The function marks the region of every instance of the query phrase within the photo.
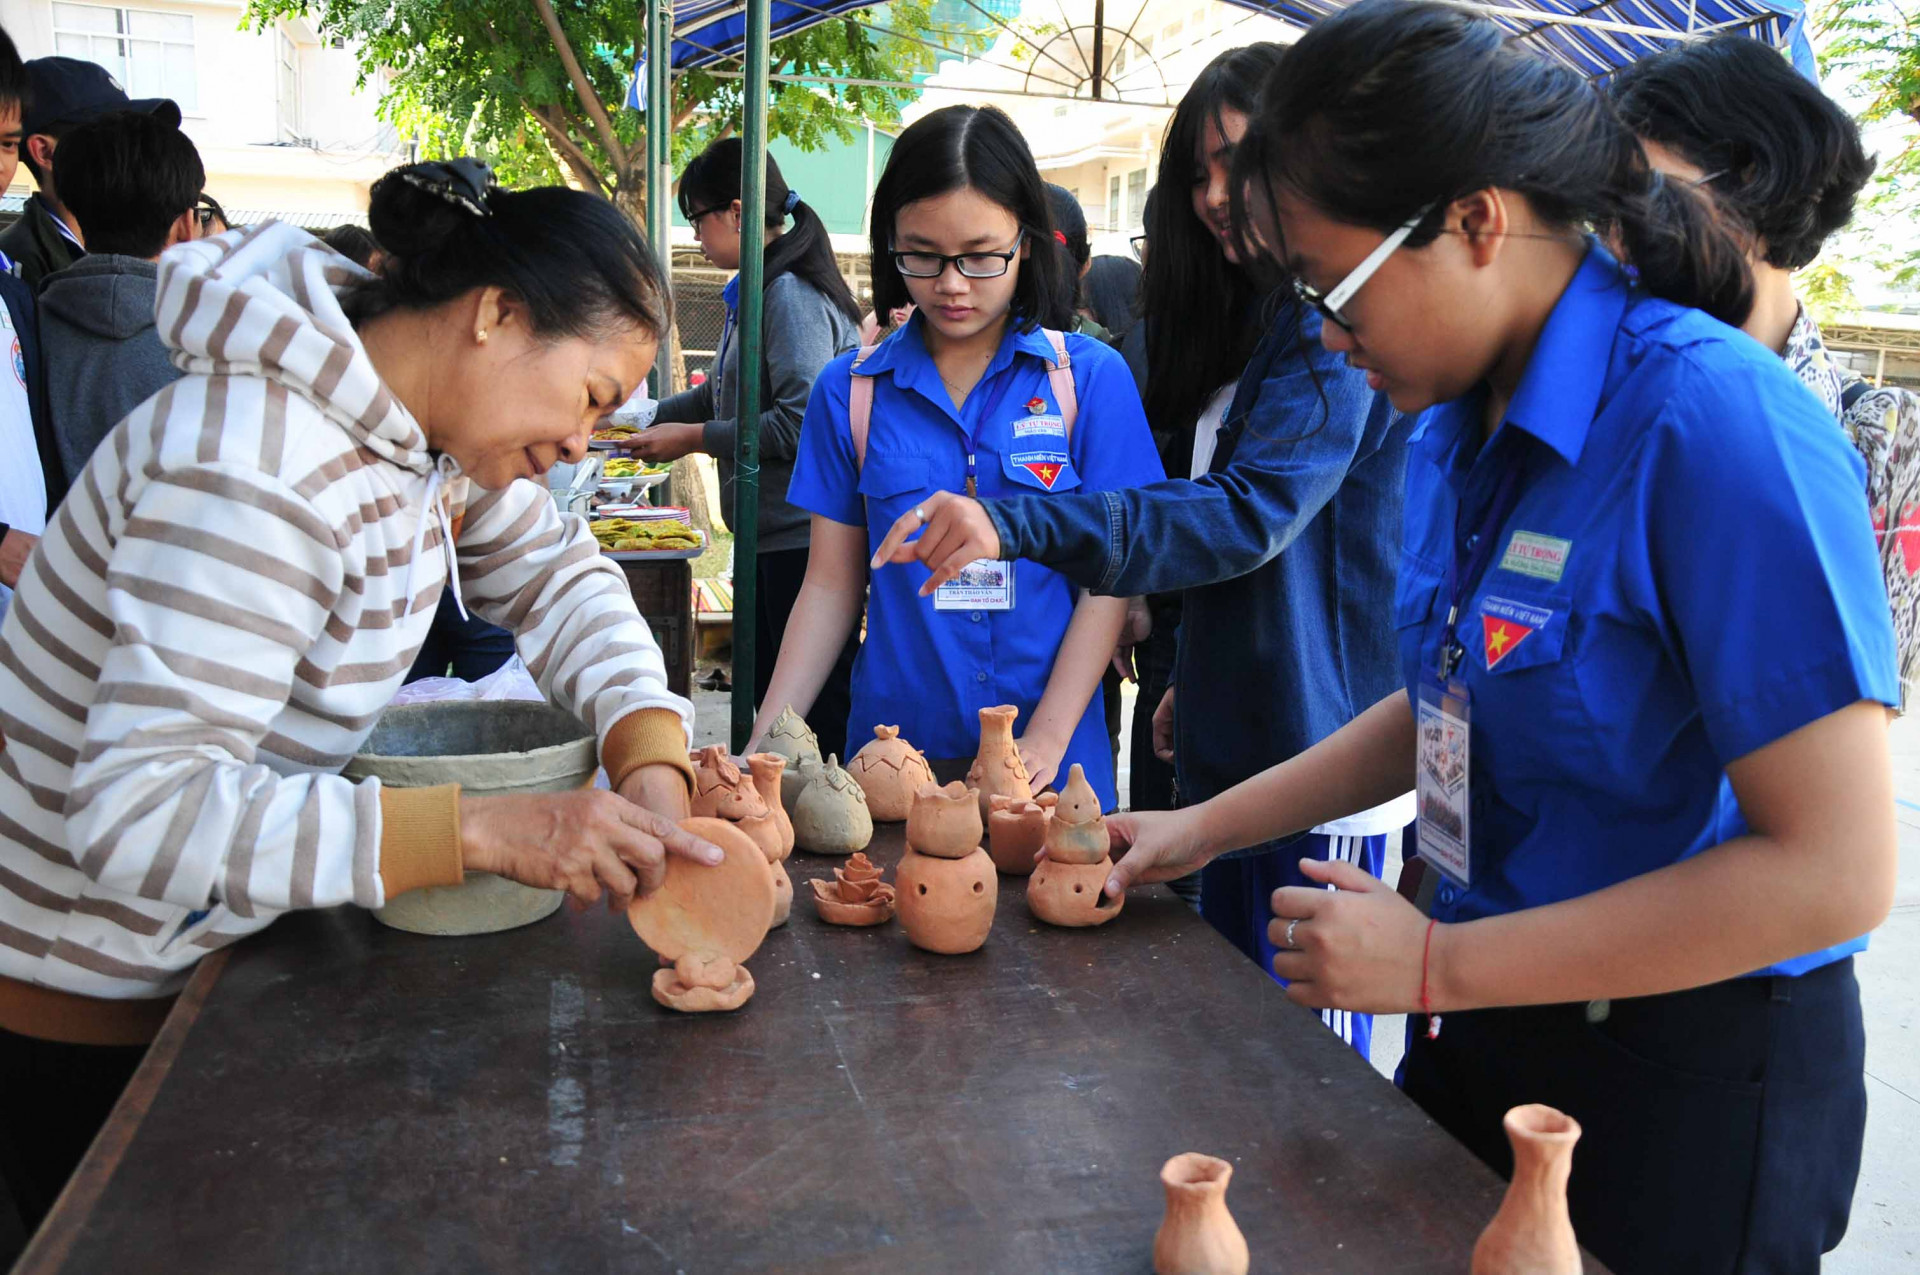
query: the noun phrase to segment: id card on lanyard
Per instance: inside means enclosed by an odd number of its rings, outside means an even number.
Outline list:
[[[957,578],[937,588],[933,597],[934,611],[1012,611],[1015,605],[1015,573],[1013,561],[980,559],[967,564]],[[967,443],[965,493],[970,498],[978,498],[977,453],[975,441],[969,436]]]
[[[1418,850],[1420,857],[1462,888],[1472,885],[1471,834],[1471,691],[1457,675],[1465,652],[1456,632],[1460,606],[1485,570],[1502,527],[1518,499],[1518,470],[1506,471],[1471,543],[1464,569],[1459,557],[1459,537],[1456,533],[1448,574],[1449,609],[1438,649],[1438,667],[1424,670],[1416,694],[1416,787],[1418,806]]]

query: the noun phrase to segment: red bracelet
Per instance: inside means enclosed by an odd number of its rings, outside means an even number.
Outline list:
[[[1432,1011],[1428,977],[1432,938],[1434,929],[1438,922],[1438,917],[1430,919],[1423,951],[1422,976],[1420,999],[1421,1012],[1427,1017],[1428,1023],[1426,1034],[1428,1039],[1436,1039],[1440,1033],[1443,1019]]]

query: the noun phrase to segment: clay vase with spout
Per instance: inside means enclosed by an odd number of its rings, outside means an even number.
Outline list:
[[[1153,1243],[1153,1268],[1155,1275],[1247,1275],[1250,1265],[1249,1246],[1227,1208],[1225,1196],[1233,1165],[1216,1157],[1191,1152],[1175,1156],[1164,1164],[1161,1174],[1166,1200],[1164,1219]]]
[[[908,818],[917,792],[923,786],[933,782],[932,770],[924,755],[899,736],[898,726],[875,725],[874,738],[858,751],[849,763],[848,770],[865,793],[871,817],[880,822],[898,822]]]
[[[896,872],[896,910],[908,939],[921,949],[943,954],[960,954],[977,950],[988,937],[997,904],[997,878],[991,858],[979,845],[981,831],[976,794],[957,782],[944,789],[928,784],[921,788],[909,817],[908,844]]]
[[[1098,798],[1078,764],[1073,765],[1066,785],[1051,811],[1045,831],[1046,860],[1039,864],[1028,881],[1027,900],[1030,909],[1038,918],[1050,924],[1067,927],[1097,926],[1116,918],[1124,903],[1124,895],[1111,899],[1103,891],[1112,869],[1108,834]]]
[[[1568,1210],[1567,1189],[1574,1147],[1582,1132],[1577,1121],[1545,1105],[1531,1104],[1509,1109],[1503,1122],[1514,1156],[1514,1172],[1500,1208],[1479,1239],[1472,1254],[1471,1275],[1581,1275],[1583,1265]]]
[[[786,859],[795,847],[794,827],[781,799],[782,779],[789,759],[774,753],[758,753],[747,758],[754,788],[767,806],[780,835],[780,860]]]
[[[1033,794],[1030,776],[1018,749],[1012,729],[1020,711],[1015,706],[1004,705],[979,710],[980,742],[975,761],[967,776],[967,785],[979,791],[982,826],[991,818],[991,797],[1001,795],[1021,801],[1032,800]]]

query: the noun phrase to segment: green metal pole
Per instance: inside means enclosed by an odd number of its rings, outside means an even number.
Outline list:
[[[732,516],[734,535],[734,582],[732,746],[736,754],[747,748],[755,712],[754,695],[756,658],[774,658],[778,653],[755,651],[759,479],[759,422],[762,404],[764,247],[770,17],[771,0],[746,0],[744,75],[745,91],[742,166],[742,232],[738,336],[740,344],[735,500]]]
[[[671,124],[670,77],[672,0],[646,0],[647,81],[647,233],[659,258],[663,277],[671,284]],[[665,398],[672,390],[672,341],[663,339],[657,352],[654,374],[654,398]]]

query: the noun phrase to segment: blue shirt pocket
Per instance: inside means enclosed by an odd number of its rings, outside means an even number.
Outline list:
[[[857,489],[867,502],[869,527],[877,535],[883,535],[901,515],[930,492],[934,484],[934,460],[920,455],[869,452],[860,471]]]

